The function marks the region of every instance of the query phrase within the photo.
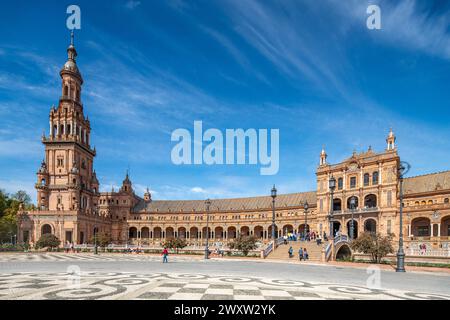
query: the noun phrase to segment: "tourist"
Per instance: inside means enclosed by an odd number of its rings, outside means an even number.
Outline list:
[[[322,238],[321,240],[320,234],[318,234],[316,240],[317,245],[320,245],[322,242]]]
[[[163,255],[163,263],[168,263],[168,253],[169,255],[167,248],[164,248],[162,255]]]
[[[71,253],[74,253],[74,244],[72,243],[70,243],[70,249]]]
[[[305,261],[309,259],[309,255],[306,248],[305,247],[303,251],[304,255],[304,259]]]
[[[303,260],[303,249],[300,247],[298,253],[300,262],[301,261]]]
[[[292,246],[291,246],[288,251],[289,255],[289,258],[292,258],[293,256],[293,250]]]

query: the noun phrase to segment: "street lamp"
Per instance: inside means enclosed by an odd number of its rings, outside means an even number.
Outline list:
[[[409,171],[410,165],[406,162],[400,162],[400,165],[398,169],[398,175],[400,184],[399,189],[400,211],[399,209],[400,219],[400,223],[399,242],[399,246],[397,254],[397,263],[396,272],[406,272],[404,265],[405,255],[403,247],[403,178],[405,174]]]
[[[329,220],[330,224],[330,238],[332,239],[334,238],[333,225],[333,220],[332,222],[333,216],[333,209],[334,211],[333,199],[334,191],[336,187],[336,180],[332,175],[329,180],[330,198],[330,203],[331,201],[330,208]]]
[[[350,199],[351,218],[350,233],[350,239],[353,240],[354,238],[354,210],[356,206],[356,197],[354,196],[353,195]]]
[[[277,190],[275,186],[275,184],[271,190],[272,204],[272,241],[275,241],[275,200],[277,196]]]
[[[205,259],[209,259],[209,212],[211,203],[210,199],[207,199],[205,202],[206,207],[207,219],[206,233],[207,233],[206,237],[205,254]]]
[[[304,233],[305,231],[304,239],[306,239],[306,236],[308,232],[307,215],[309,206],[307,201],[305,201],[304,206],[305,220],[305,224]]]
[[[94,232],[94,254],[98,255],[96,254],[98,254],[97,239],[97,230],[95,227]]]

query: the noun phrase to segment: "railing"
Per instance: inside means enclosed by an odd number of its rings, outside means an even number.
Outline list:
[[[349,237],[346,235],[340,235],[334,238],[334,245],[336,245],[341,242],[349,242]]]
[[[265,258],[273,251],[273,242],[270,242],[266,248],[264,249],[262,254],[264,259]]]
[[[277,247],[284,242],[284,237],[280,237],[278,238],[277,238],[275,242],[276,246]]]
[[[406,255],[409,256],[418,256],[437,257],[450,257],[450,250],[448,249],[420,249],[410,248],[406,250]]]
[[[333,243],[329,242],[325,250],[325,261],[329,261],[332,251],[331,248],[332,250],[332,244]]]

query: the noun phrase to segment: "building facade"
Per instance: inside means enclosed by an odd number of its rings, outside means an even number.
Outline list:
[[[135,194],[131,180],[127,174],[119,191],[99,192],[99,185],[94,168],[95,148],[91,147],[90,135],[91,127],[81,99],[83,79],[76,63],[77,53],[72,41],[68,49],[68,58],[61,71],[62,91],[58,106],[50,109],[48,137],[44,135],[41,140],[45,147],[45,158],[37,173],[37,211],[20,211],[18,215],[18,241],[34,243],[44,234],[53,233],[64,243],[69,242],[77,244],[92,243],[93,236],[99,232],[110,234],[113,244],[159,245],[165,239],[173,237],[185,238],[190,245],[202,245],[208,236],[211,242],[223,243],[240,236],[254,235],[264,242],[270,241],[272,233],[272,196],[212,200],[208,211],[204,200],[176,201],[153,200],[149,190],[141,197]],[[391,129],[386,139],[386,150],[377,153],[369,147],[365,152],[357,153],[337,164],[328,164],[325,149],[321,152],[317,172],[317,190],[291,194],[277,195],[275,203],[276,237],[294,231],[303,232],[306,225],[309,230],[330,235],[330,228],[335,233],[349,234],[353,216],[353,236],[357,237],[366,231],[399,235],[400,186],[398,169],[400,162],[394,133]],[[450,171],[403,179],[404,233],[407,245],[413,245],[418,241],[428,241],[433,248],[448,248],[450,232]],[[336,178],[336,188],[332,194],[328,186],[331,177]]]

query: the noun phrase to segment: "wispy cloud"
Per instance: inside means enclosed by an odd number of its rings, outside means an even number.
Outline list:
[[[133,10],[142,4],[141,3],[140,1],[130,0],[125,3],[125,8],[126,8],[130,10]]]

